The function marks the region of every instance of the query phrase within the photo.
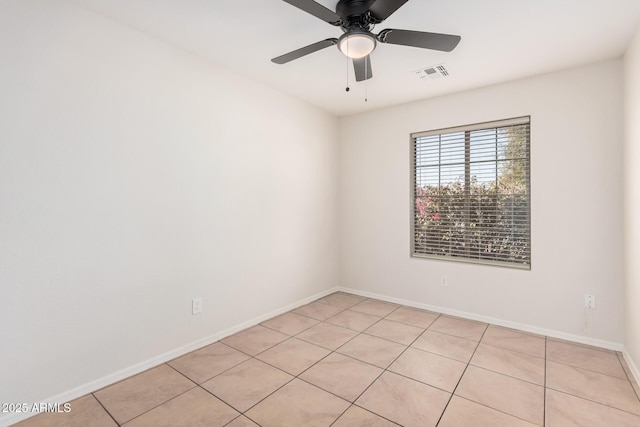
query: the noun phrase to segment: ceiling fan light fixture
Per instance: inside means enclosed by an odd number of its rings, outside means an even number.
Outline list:
[[[357,59],[365,57],[371,53],[376,48],[376,38],[370,33],[357,31],[354,31],[343,34],[338,41],[338,47],[343,54],[350,58]]]

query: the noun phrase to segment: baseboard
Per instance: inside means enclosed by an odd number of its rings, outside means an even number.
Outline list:
[[[476,314],[433,305],[419,303],[412,301],[387,296],[345,287],[339,287],[340,291],[408,306],[459,317],[483,322],[545,336],[603,348],[616,351],[623,351],[623,345],[621,344],[563,332],[538,327],[509,321],[497,318],[486,316]]]
[[[640,384],[640,370],[631,357],[625,347],[622,351],[623,356],[627,365],[633,376],[637,384]]]
[[[271,318],[292,310],[337,291],[339,287],[334,287],[275,310],[209,336],[180,347],[114,373],[82,385],[49,398],[42,401],[44,403],[65,403],[73,400],[117,382],[147,370],[205,346],[213,343],[247,328],[251,327]],[[0,417],[0,426],[6,427],[35,415],[31,413],[17,413]]]

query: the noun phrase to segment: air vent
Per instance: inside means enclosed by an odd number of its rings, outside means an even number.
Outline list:
[[[413,74],[421,80],[431,80],[450,76],[449,72],[444,64],[440,64],[438,65],[432,66],[419,69],[412,72]]]

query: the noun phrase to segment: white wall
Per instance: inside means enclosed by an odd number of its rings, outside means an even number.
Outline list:
[[[152,38],[105,19],[64,0],[3,0],[0,4],[0,324],[0,402],[38,402],[128,368],[334,287],[337,283],[337,157],[338,119],[282,94],[229,73]],[[204,313],[190,316],[192,297],[204,298]]]
[[[640,27],[626,53],[624,60],[624,71],[625,101],[624,105],[625,121],[624,165],[625,211],[624,232],[625,264],[625,287],[624,291],[625,311],[625,331],[624,342],[626,350],[625,356],[632,361],[635,366],[636,378],[640,381],[640,319],[640,162]]]
[[[616,60],[349,117],[341,119],[340,176],[341,286],[461,312],[474,316],[561,334],[586,341],[615,347],[622,343],[622,62]],[[527,271],[498,267],[410,258],[410,133],[514,117],[531,115],[532,269]],[[586,312],[584,308],[585,293],[596,295],[596,309]],[[440,275],[448,276],[449,287],[440,287]]]

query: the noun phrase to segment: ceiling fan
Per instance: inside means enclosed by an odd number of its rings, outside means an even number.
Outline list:
[[[453,50],[461,40],[461,36],[436,33],[395,29],[386,29],[377,34],[372,33],[373,26],[382,22],[409,0],[339,0],[334,12],[313,0],[282,0],[330,24],[341,28],[344,33],[338,38],[329,38],[298,49],[272,59],[275,64],[284,64],[330,46],[337,45],[340,51],[353,60],[356,81],[363,81],[372,77],[370,54],[375,49],[377,42],[415,47],[449,52]]]

